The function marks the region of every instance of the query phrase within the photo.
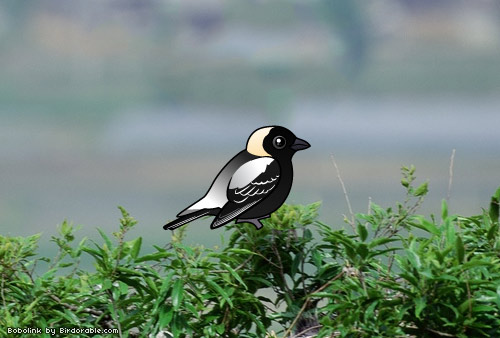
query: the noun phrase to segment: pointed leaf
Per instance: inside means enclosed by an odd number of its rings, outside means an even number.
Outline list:
[[[165,252],[157,252],[150,254],[145,255],[136,259],[135,260],[136,263],[138,263],[146,261],[159,261],[164,258],[169,257],[174,255],[173,253],[164,251]]]
[[[368,245],[369,248],[373,248],[377,246],[385,244],[390,242],[397,241],[399,240],[396,238],[380,237],[382,238],[377,238],[370,242]]]
[[[357,229],[358,235],[363,242],[365,241],[368,236],[368,232],[366,228],[363,224],[359,223],[357,225]]]
[[[499,206],[500,200],[500,188],[499,188],[491,199],[489,214],[491,219],[493,223],[498,223],[499,219],[499,210],[500,204]]]
[[[231,267],[227,264],[226,263],[222,263],[222,264],[236,280],[237,280],[247,291],[248,289],[246,285],[237,272]]]
[[[172,304],[175,311],[177,311],[178,310],[183,299],[184,293],[183,286],[183,282],[181,279],[177,279],[174,283],[173,289],[172,292]]]
[[[227,293],[216,283],[212,280],[207,280],[207,282],[214,290],[215,291],[219,293],[225,301],[226,302],[227,302],[232,309],[233,305],[233,304]],[[221,306],[225,303],[224,302],[220,302]]]
[[[420,315],[426,306],[427,305],[425,300],[423,297],[419,297],[414,300],[415,306],[415,316],[420,319]]]
[[[447,202],[444,198],[442,201],[441,216],[442,220],[446,219],[448,216],[448,207]]]
[[[369,252],[369,250],[366,244],[365,243],[361,243],[357,246],[356,251],[361,258],[364,259],[366,258]]]
[[[104,240],[109,249],[111,250],[113,247],[112,243],[108,236],[99,228],[97,228],[97,230],[101,236]]]
[[[465,251],[463,242],[460,235],[457,235],[456,238],[456,246],[458,262],[461,263],[463,263],[464,259],[464,253]]]
[[[416,196],[424,196],[428,191],[428,182],[424,182],[418,187],[414,190],[413,195]]]
[[[133,245],[130,254],[132,258],[136,259],[140,251],[142,242],[142,237],[139,237],[133,241]]]

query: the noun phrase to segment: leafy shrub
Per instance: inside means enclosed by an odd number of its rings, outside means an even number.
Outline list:
[[[447,205],[443,200],[440,217],[425,217],[416,213],[427,191],[427,183],[414,187],[415,169],[404,167],[402,183],[407,193],[406,200],[392,208],[384,208],[372,203],[369,212],[344,219],[354,231],[337,230],[317,219],[320,202],[304,206],[284,205],[267,220],[260,231],[247,224],[227,226],[228,242],[219,249],[183,245],[183,228],[173,233],[172,242],[163,247],[155,246],[154,253],[141,255],[142,239],[125,240],[127,232],[137,223],[122,207],[119,230],[110,237],[100,230],[101,242],[83,239],[76,245],[73,226],[65,221],[60,225],[58,237],[51,238],[60,250],[54,259],[36,257],[38,235],[27,237],[0,237],[1,310],[0,321],[0,336],[9,336],[8,328],[79,328],[78,337],[110,337],[118,334],[96,334],[96,328],[117,330],[119,337],[297,337],[301,336],[384,337],[500,337],[500,282],[499,189],[492,198],[491,205],[481,215],[469,217],[448,214]],[[83,254],[93,259],[96,271],[86,271],[79,266]],[[35,266],[47,263],[48,269],[42,274],[35,273]]]

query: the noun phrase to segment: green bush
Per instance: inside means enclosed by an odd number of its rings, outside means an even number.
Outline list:
[[[368,213],[344,219],[353,231],[339,230],[317,220],[320,202],[304,206],[284,205],[267,220],[263,229],[258,232],[253,226],[245,224],[226,226],[228,237],[220,250],[183,245],[183,228],[173,233],[172,242],[163,247],[155,246],[154,253],[141,255],[141,238],[125,240],[126,234],[137,222],[121,207],[120,229],[110,237],[100,230],[101,241],[82,240],[76,245],[73,225],[63,221],[58,236],[51,239],[60,248],[57,256],[51,259],[36,257],[38,235],[27,237],[0,237],[1,303],[0,336],[30,336],[27,328],[39,328],[44,332],[36,336],[125,337],[287,337],[312,335],[320,337],[500,337],[500,282],[499,189],[492,198],[490,207],[480,215],[469,217],[448,214],[447,205],[443,200],[440,217],[425,217],[416,213],[427,191],[427,183],[414,187],[414,168],[403,168],[402,184],[407,192],[406,200],[392,208],[384,208],[372,203]],[[86,271],[79,266],[83,254],[94,260],[95,271]],[[36,265],[48,265],[44,274],[36,273]],[[115,329],[116,333],[98,333],[96,329]],[[25,329],[24,333],[12,334],[12,328]],[[54,329],[52,336],[45,328]],[[61,328],[74,330],[61,333]]]

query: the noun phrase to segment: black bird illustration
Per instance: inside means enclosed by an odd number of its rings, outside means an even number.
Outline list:
[[[297,137],[289,130],[280,126],[267,126],[255,130],[248,139],[246,148],[231,159],[218,174],[207,192],[202,198],[179,213],[176,219],[165,225],[164,229],[172,230],[203,216],[211,215],[215,216],[211,224],[211,229],[216,229],[234,220],[238,223],[248,222],[252,224],[258,229],[262,228],[261,219],[267,218],[284,203],[291,189],[293,178],[292,158],[296,151],[309,148],[310,144],[306,141]]]

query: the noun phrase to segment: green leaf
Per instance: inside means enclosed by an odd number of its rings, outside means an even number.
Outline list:
[[[173,317],[173,314],[174,312],[172,308],[165,309],[167,308],[163,307],[160,309],[159,318],[159,323],[161,327],[162,328],[163,328],[167,327],[170,323]]]
[[[499,285],[496,290],[496,294],[495,299],[496,297],[496,303],[499,308],[500,308],[500,285]]]
[[[108,236],[99,228],[97,228],[97,230],[101,236],[104,240],[108,248],[111,250],[113,247],[112,243]]]
[[[26,312],[24,313],[29,313],[38,303],[42,297],[43,296],[40,296],[38,297],[26,307],[24,311]]]
[[[473,312],[490,312],[494,313],[498,310],[497,307],[489,305],[477,305],[472,308]]]
[[[74,265],[74,263],[73,262],[69,262],[67,263],[60,263],[59,262],[58,267],[63,268],[64,268]]]
[[[224,323],[222,323],[215,326],[215,328],[217,333],[222,334],[225,332],[225,327]]]
[[[170,271],[163,281],[159,291],[158,293],[158,297],[156,299],[155,304],[153,308],[153,313],[155,313],[163,302],[164,302],[168,292],[171,286],[171,280],[173,277],[175,273],[175,271]]]
[[[384,255],[388,252],[393,252],[403,249],[399,247],[392,247],[394,248],[389,248],[381,250],[376,250],[370,251],[368,256],[369,258],[378,256],[383,255]]]
[[[381,237],[382,238],[377,238],[373,240],[368,244],[368,248],[370,248],[370,249],[378,246],[381,245],[400,240],[395,238]]]
[[[428,190],[428,182],[424,182],[414,190],[413,195],[416,196],[423,196],[427,194]]]
[[[420,315],[422,311],[423,311],[427,304],[425,298],[421,297],[414,299],[415,307],[415,316],[420,319],[421,319]]]
[[[494,221],[488,230],[487,235],[488,236],[486,236],[488,240],[493,240],[497,235],[499,227],[499,223]]]
[[[137,270],[128,268],[122,266],[118,266],[117,269],[120,273],[125,275],[134,276],[144,277],[144,274],[141,272]]]
[[[185,245],[182,243],[175,243],[175,245],[174,246],[179,249],[182,249],[186,254],[186,256],[191,257],[193,257],[195,254],[194,249],[189,246]]]
[[[184,287],[183,282],[181,279],[177,279],[174,283],[174,284],[172,292],[172,305],[174,309],[176,312],[179,308],[183,299],[184,294],[183,285]]]
[[[143,276],[144,281],[145,281],[149,288],[148,292],[153,296],[155,296],[158,294],[158,290],[156,284],[149,278],[145,276]]]
[[[299,253],[296,253],[294,258],[290,267],[290,273],[292,278],[294,278],[294,277],[298,271],[300,265],[303,259],[303,255],[302,252],[297,252]]]
[[[448,216],[448,210],[447,201],[444,199],[443,198],[441,205],[441,219],[443,220],[447,218]]]
[[[227,302],[232,309],[233,305],[233,304],[227,293],[215,282],[212,280],[208,279],[207,282],[212,288],[215,291],[220,294],[225,301],[226,302]],[[223,306],[225,302],[221,302],[220,305]]]
[[[379,301],[374,301],[368,306],[364,312],[365,323],[373,320],[374,313]]]
[[[82,247],[82,251],[86,252],[92,256],[93,256],[97,263],[104,269],[108,268],[107,267],[104,261],[102,252],[100,251],[98,251],[92,248],[86,247]]]
[[[135,260],[136,263],[138,263],[146,261],[159,261],[167,257],[173,256],[174,254],[170,252],[165,251],[163,252],[158,252],[150,254],[145,255],[136,259]]]
[[[237,272],[231,267],[227,264],[226,263],[222,263],[222,264],[236,280],[237,280],[247,291],[248,289],[246,285]]]
[[[246,279],[250,281],[255,281],[263,284],[267,286],[268,287],[272,287],[273,285],[270,281],[264,278],[256,276],[251,276]]]
[[[200,319],[200,314],[196,308],[189,302],[185,301],[184,304],[185,308],[195,317],[198,319]]]
[[[469,311],[469,309],[475,302],[475,300],[473,298],[465,300],[462,304],[460,304],[458,308],[461,313],[464,314]]]
[[[142,242],[142,237],[139,237],[133,241],[132,249],[130,253],[131,257],[134,259],[136,259],[140,251]]]
[[[456,246],[458,262],[461,263],[463,263],[464,262],[465,250],[463,242],[460,235],[457,235],[456,238]]]
[[[229,248],[229,252],[237,254],[250,255],[255,255],[255,253],[254,252],[247,249],[233,248]]]
[[[328,292],[317,292],[310,294],[310,297],[313,298],[336,298],[336,295],[334,293]]]
[[[500,204],[499,206],[500,200],[500,188],[499,188],[492,197],[491,200],[490,204],[489,215],[492,221],[492,222],[497,223],[499,222],[499,210]]]
[[[359,244],[356,249],[356,251],[361,258],[364,259],[368,256],[369,250],[366,244],[364,243],[359,243]]]
[[[180,313],[176,312],[174,312],[173,317],[171,328],[172,333],[174,337],[180,337],[182,332],[185,331],[185,326]]]
[[[255,315],[250,312],[246,314],[252,319],[252,320],[256,325],[258,330],[259,330],[262,337],[265,332],[266,332],[266,329],[262,323],[262,321],[255,316]]]
[[[427,220],[422,216],[418,216],[415,218],[417,218],[419,222],[411,222],[410,225],[411,225],[435,235],[439,236],[441,235],[441,231],[431,222]]]
[[[444,280],[451,281],[459,285],[460,281],[457,277],[447,274],[441,274],[435,277],[434,278],[439,281]]]
[[[361,241],[363,241],[364,242],[368,236],[368,232],[365,226],[362,224],[358,222],[357,227],[358,236],[360,237]]]
[[[127,295],[128,291],[128,285],[125,283],[120,281],[118,282],[120,294],[123,295]]]
[[[323,258],[323,257],[319,251],[315,248],[312,251],[312,257],[314,264],[317,267],[315,268],[320,268],[322,264]]]
[[[406,250],[408,260],[413,267],[417,269],[420,269],[421,265],[420,257],[414,251],[410,250]]]
[[[451,222],[450,218],[446,218],[444,224],[445,230],[446,232],[445,233],[446,241],[447,245],[453,246],[455,244],[456,238],[456,234],[455,225]]]

